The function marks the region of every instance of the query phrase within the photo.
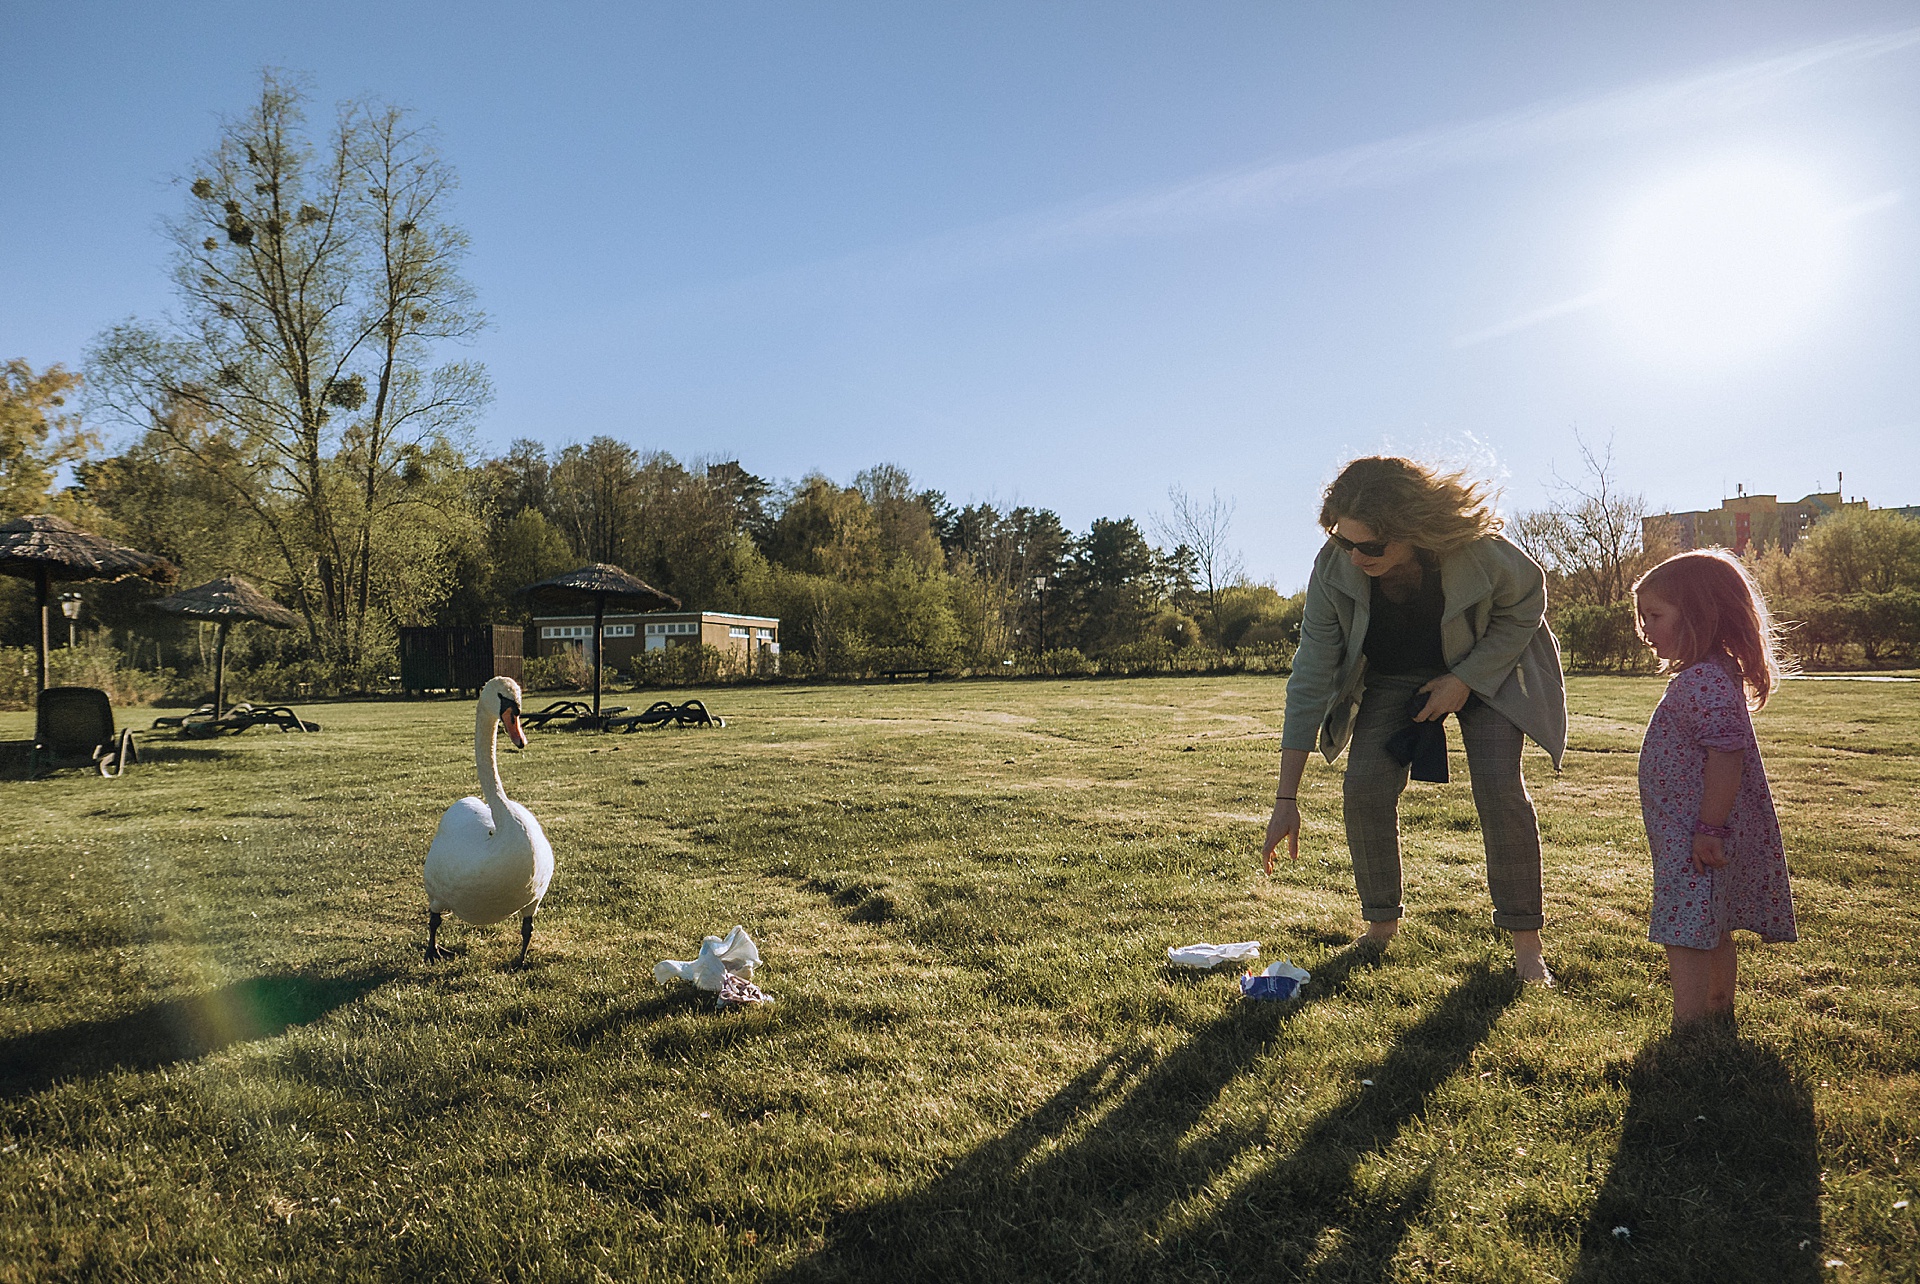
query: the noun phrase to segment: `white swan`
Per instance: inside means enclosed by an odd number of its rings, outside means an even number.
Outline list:
[[[451,956],[436,943],[444,912],[451,911],[467,923],[489,925],[518,912],[521,917],[521,949],[515,966],[524,961],[539,907],[553,873],[554,857],[540,823],[525,806],[507,799],[500,780],[496,752],[498,724],[503,723],[516,748],[528,743],[519,719],[522,692],[517,683],[506,677],[493,677],[482,688],[477,702],[474,753],[483,797],[464,797],[446,809],[425,860],[424,880],[429,902],[429,941],[424,954],[428,962]]]

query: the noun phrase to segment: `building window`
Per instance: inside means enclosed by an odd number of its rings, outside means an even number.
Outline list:
[[[750,637],[750,632],[749,628],[741,626],[731,626],[729,632],[729,636],[735,638],[746,638]]]
[[[619,624],[603,626],[603,637],[634,637],[634,626],[630,624]]]
[[[583,639],[589,636],[591,632],[591,626],[542,626],[541,636],[546,639]]]

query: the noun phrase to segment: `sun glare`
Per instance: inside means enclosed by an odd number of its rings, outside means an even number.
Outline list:
[[[1777,163],[1741,160],[1697,170],[1652,191],[1628,211],[1616,246],[1610,294],[1632,341],[1660,359],[1686,365],[1716,364],[1772,354],[1808,330],[1838,276],[1840,211],[1808,173]]]

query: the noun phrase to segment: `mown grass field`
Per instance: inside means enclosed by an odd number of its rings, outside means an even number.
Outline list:
[[[510,971],[514,925],[448,930],[459,959],[427,968],[420,861],[441,809],[474,788],[468,703],[314,705],[325,732],[184,743],[156,733],[126,777],[23,780],[23,750],[0,770],[0,1280],[328,1279],[699,1280],[1868,1280],[1920,1278],[1913,1200],[1920,1185],[1920,993],[1914,937],[1920,684],[1794,682],[1759,719],[1796,878],[1802,942],[1741,951],[1740,1041],[1669,1041],[1663,957],[1644,939],[1649,883],[1633,781],[1639,733],[1661,687],[1652,679],[1576,679],[1567,771],[1528,751],[1547,844],[1552,993],[1518,987],[1489,913],[1464,761],[1450,786],[1414,785],[1404,806],[1411,918],[1383,959],[1349,948],[1358,919],[1340,836],[1338,772],[1309,770],[1303,859],[1266,879],[1255,868],[1276,759],[1282,679],[1224,678],[761,689],[708,695],[729,728],[604,736],[544,732],[502,762],[508,792],[542,816],[559,862],[526,969]],[[739,922],[759,940],[772,1008],[722,1015],[650,970]],[[1243,1003],[1231,978],[1170,975],[1167,946],[1248,938],[1314,971],[1301,1000]],[[0,737],[24,737],[30,715],[5,714]]]

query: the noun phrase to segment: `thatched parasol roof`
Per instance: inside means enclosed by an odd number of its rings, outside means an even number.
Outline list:
[[[680,607],[678,599],[656,589],[616,565],[594,563],[548,578],[522,590],[537,607],[560,610],[603,604],[646,611]]]
[[[31,579],[45,578],[52,581],[113,580],[135,575],[167,583],[178,574],[168,561],[90,534],[55,516],[31,514],[0,525],[0,574]]]
[[[261,593],[245,579],[236,576],[220,578],[149,603],[149,608],[194,619],[232,623],[256,621],[278,628],[294,627],[302,623],[302,617]]]

